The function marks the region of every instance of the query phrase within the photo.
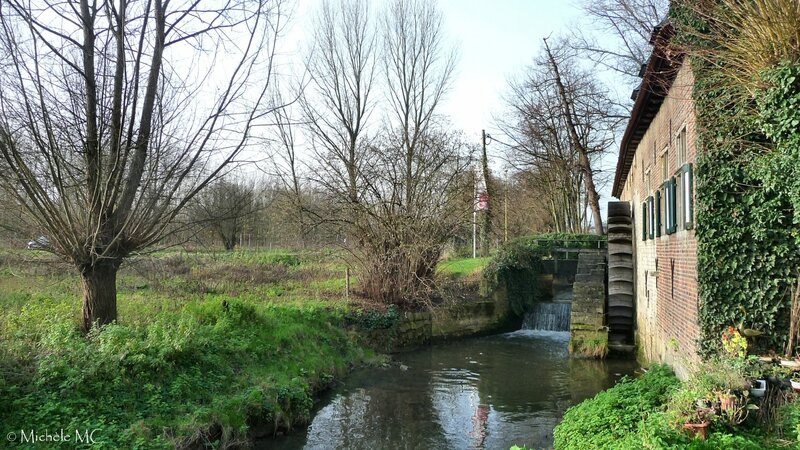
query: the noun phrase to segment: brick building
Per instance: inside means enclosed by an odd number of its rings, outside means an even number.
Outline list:
[[[640,72],[642,82],[632,95],[635,101],[620,149],[612,195],[629,204],[632,215],[633,267],[633,283],[636,343],[641,358],[650,361],[669,363],[682,378],[688,374],[692,362],[698,360],[696,342],[699,337],[696,242],[693,226],[694,192],[693,168],[696,156],[695,140],[695,115],[692,94],[694,80],[689,61],[668,46],[675,29],[665,20],[652,34],[653,53]]]

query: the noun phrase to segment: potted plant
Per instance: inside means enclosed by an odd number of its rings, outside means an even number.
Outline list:
[[[752,383],[750,390],[750,394],[754,397],[759,398],[763,397],[766,393],[767,388],[767,384],[765,379],[755,379]]]
[[[720,411],[724,414],[729,413],[735,410],[738,406],[738,400],[737,396],[732,393],[728,390],[718,392],[718,397],[720,405]]]
[[[746,420],[750,410],[758,410],[757,406],[753,404],[749,404],[746,399],[748,392],[742,392],[741,396],[733,393],[729,390],[718,391],[719,405],[720,415],[727,420],[729,426],[735,426],[741,424]]]
[[[796,374],[795,372],[790,379],[791,386],[795,391],[796,392],[800,392],[800,375]]]
[[[708,432],[711,422],[708,418],[715,413],[712,408],[697,408],[684,424],[683,427],[694,437],[702,440],[706,440],[708,436]]]

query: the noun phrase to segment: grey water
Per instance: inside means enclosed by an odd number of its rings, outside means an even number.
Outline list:
[[[632,360],[590,360],[570,358],[568,351],[569,332],[521,330],[512,333],[457,341],[394,356],[398,363],[385,368],[373,368],[356,371],[320,401],[308,428],[288,435],[256,442],[257,449],[507,449],[516,444],[536,448],[552,448],[554,428],[568,408],[615,384],[623,375],[632,374],[638,366]]]

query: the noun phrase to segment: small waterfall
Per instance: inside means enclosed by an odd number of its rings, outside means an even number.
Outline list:
[[[534,305],[533,311],[526,313],[522,326],[523,329],[554,331],[570,331],[571,303],[561,302],[539,302]]]

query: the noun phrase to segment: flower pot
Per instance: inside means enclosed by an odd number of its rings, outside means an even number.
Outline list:
[[[758,379],[752,382],[752,386],[750,390],[750,394],[751,396],[759,398],[764,396],[766,392],[767,386],[766,380],[762,379]]]
[[[737,396],[730,394],[719,394],[720,406],[720,411],[727,413],[732,413],[736,410],[737,406]]]
[[[791,381],[790,379],[791,386],[796,392],[800,392],[800,380],[796,380],[792,379]]]
[[[710,421],[704,421],[701,423],[685,423],[683,428],[689,431],[691,435],[702,440],[707,439],[708,435],[708,429],[710,425]]]

